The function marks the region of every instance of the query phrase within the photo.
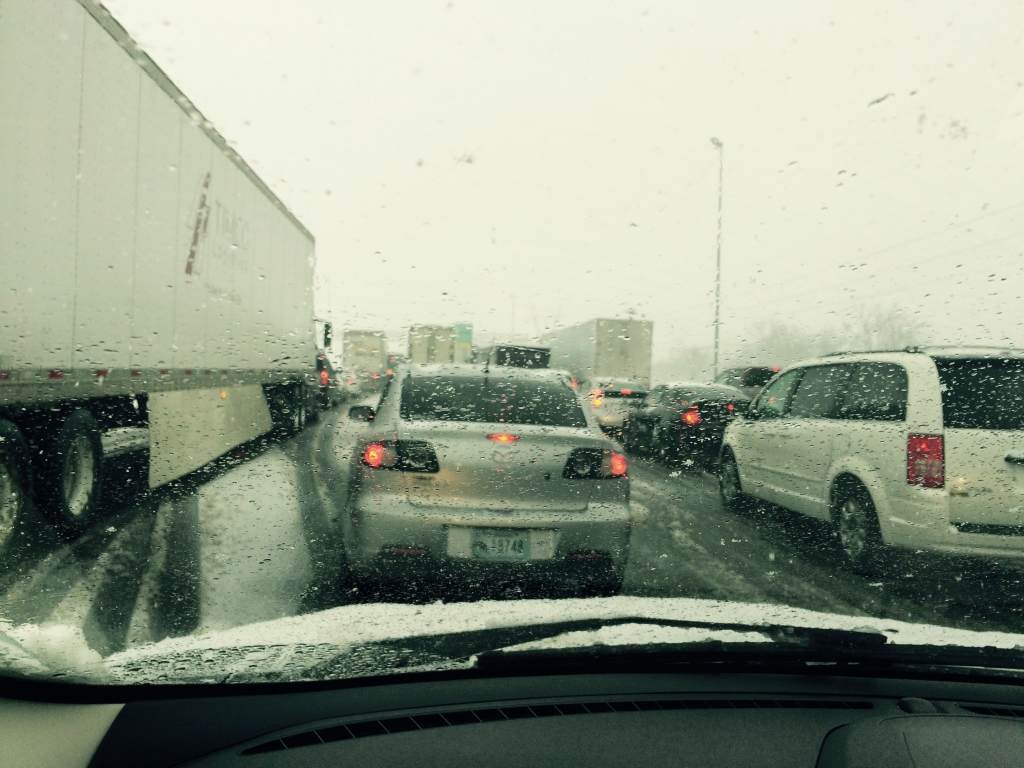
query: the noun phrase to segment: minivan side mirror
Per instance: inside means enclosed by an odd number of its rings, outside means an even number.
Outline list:
[[[371,421],[375,418],[375,411],[372,406],[362,405],[356,405],[350,407],[348,411],[348,416],[350,420]]]

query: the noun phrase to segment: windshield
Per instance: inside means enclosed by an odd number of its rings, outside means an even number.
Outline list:
[[[1024,326],[1019,309],[1024,245],[1024,5],[999,0],[959,3],[584,2],[338,2],[334,0],[0,0],[0,673],[86,683],[264,682],[353,677],[469,663],[472,655],[406,654],[406,640],[547,623],[643,646],[661,637],[715,637],[716,616],[740,624],[870,632],[927,645],[1024,646]],[[507,632],[500,643],[562,642]]]

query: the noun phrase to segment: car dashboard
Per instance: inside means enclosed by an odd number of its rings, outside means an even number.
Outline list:
[[[1019,765],[1024,754],[1024,693],[1018,686],[961,679],[899,679],[834,675],[823,669],[807,675],[716,672],[646,672],[539,674],[486,677],[461,672],[454,678],[431,674],[282,687],[248,686],[238,692],[174,686],[100,689],[89,694],[97,704],[35,704],[33,727],[0,728],[8,756],[39,754],[53,733],[79,734],[92,756],[80,755],[78,764],[97,768],[193,766],[197,768],[342,765],[375,766],[681,766],[915,766]],[[66,701],[63,687],[15,686],[6,694]],[[80,723],[90,710],[97,712],[92,730],[63,728],[72,721]],[[118,697],[127,704],[111,710]],[[96,747],[96,729],[105,721]]]

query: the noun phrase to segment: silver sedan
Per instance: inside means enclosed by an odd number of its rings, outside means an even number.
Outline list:
[[[358,579],[370,582],[442,578],[521,578],[577,585],[584,593],[611,594],[619,592],[629,549],[630,530],[629,483],[626,461],[588,416],[568,376],[560,372],[461,365],[420,365],[396,370],[353,457],[352,479],[342,525],[347,560]]]

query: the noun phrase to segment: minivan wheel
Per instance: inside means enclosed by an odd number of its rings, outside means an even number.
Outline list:
[[[45,472],[45,480],[36,487],[43,504],[43,511],[67,538],[82,532],[94,516],[99,504],[103,478],[103,453],[99,428],[92,414],[87,409],[77,409],[64,420],[47,460],[49,464]]]
[[[13,535],[17,523],[31,496],[31,473],[29,468],[28,449],[24,438],[16,425],[6,420],[0,420],[0,551],[4,548]]]
[[[719,486],[721,499],[724,507],[732,511],[740,511],[744,506],[747,498],[742,489],[740,477],[737,464],[732,452],[727,450],[722,456],[719,477]]]
[[[839,496],[836,504],[835,515],[840,550],[847,564],[856,574],[871,574],[877,567],[882,541],[876,511],[866,490],[862,488],[852,488]]]

